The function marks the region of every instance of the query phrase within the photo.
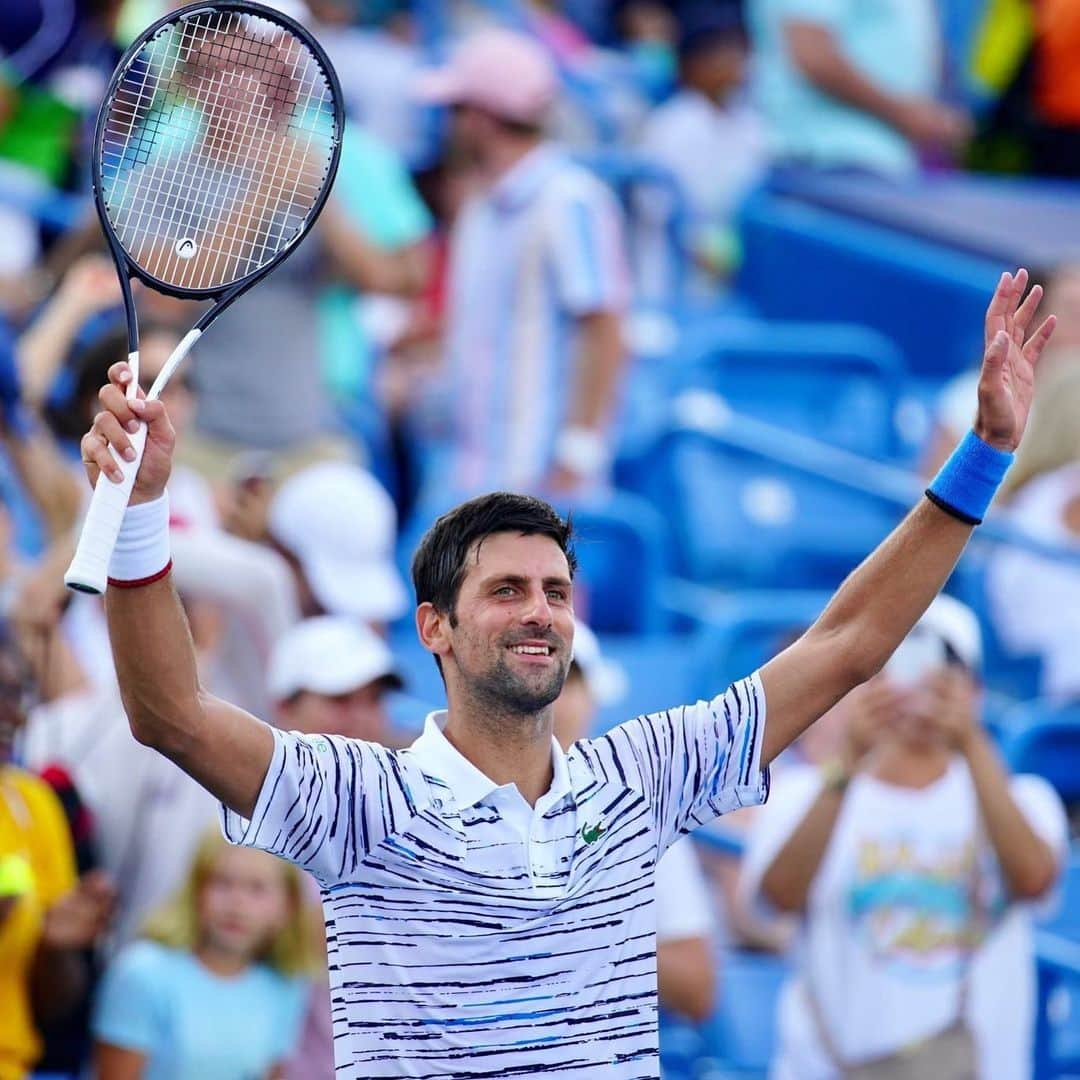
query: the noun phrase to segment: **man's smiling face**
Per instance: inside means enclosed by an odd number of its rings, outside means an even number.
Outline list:
[[[532,715],[551,704],[559,696],[569,668],[574,630],[571,577],[566,557],[558,544],[545,535],[504,532],[487,536],[472,547],[449,627],[449,655],[443,655],[443,663],[453,666],[465,692],[474,698],[486,699],[506,712]]]

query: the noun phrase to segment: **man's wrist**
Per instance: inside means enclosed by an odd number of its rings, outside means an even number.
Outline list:
[[[156,499],[127,507],[114,549],[109,568],[109,585],[126,588],[149,584],[165,576],[171,567],[171,554],[169,534],[169,502],[167,492]]]
[[[981,523],[1013,459],[1012,453],[990,445],[973,430],[968,432],[944,464],[925,492],[927,498],[942,510],[966,524],[977,525]]]

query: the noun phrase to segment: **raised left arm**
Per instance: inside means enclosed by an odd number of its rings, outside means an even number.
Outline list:
[[[814,625],[790,647],[769,662],[761,671],[768,712],[761,764],[767,764],[846,693],[878,672],[947,581],[969,538],[974,522],[968,523],[925,498],[843,584]],[[975,435],[994,450],[1011,453],[1020,442],[1030,409],[1035,367],[1055,324],[1052,314],[1028,337],[1028,332],[1043,292],[1037,284],[1021,303],[1029,276],[1023,268],[1015,274],[1003,274],[988,308],[985,326],[985,351],[979,385],[979,405],[974,427]]]

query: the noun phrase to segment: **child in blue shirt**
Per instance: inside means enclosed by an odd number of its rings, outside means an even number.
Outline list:
[[[312,947],[311,920],[303,905],[301,874],[294,866],[255,850],[230,847],[218,834],[208,835],[199,848],[186,883],[171,903],[150,918],[141,940],[122,950],[105,976],[93,1023],[98,1080],[272,1080],[295,1043],[306,1006],[309,974],[316,954]]]

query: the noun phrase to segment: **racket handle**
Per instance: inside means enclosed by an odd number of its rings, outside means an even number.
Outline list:
[[[75,555],[64,577],[65,584],[73,590],[99,595],[105,592],[111,558],[142,458],[147,436],[147,426],[143,422],[130,440],[136,452],[135,461],[127,462],[111,451],[124,476],[122,483],[112,482],[103,472],[99,475],[81,531]]]

